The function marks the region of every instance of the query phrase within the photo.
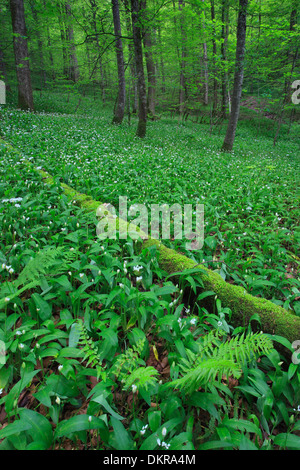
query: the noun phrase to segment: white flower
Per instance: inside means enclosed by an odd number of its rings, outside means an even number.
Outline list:
[[[19,346],[20,349],[23,349],[24,348],[24,344],[22,343],[20,343]]]
[[[92,416],[89,416],[88,419],[89,422],[93,421],[92,420]]]
[[[81,273],[79,275],[81,279],[84,275],[84,273]]]
[[[159,438],[157,438],[157,443],[160,447],[161,446],[161,442]]]
[[[142,281],[142,276],[138,276],[137,278],[136,276],[136,282],[138,282]]]
[[[166,427],[163,427],[162,431],[162,435],[165,436],[166,436],[167,432],[167,431]]]
[[[139,265],[135,266],[134,265],[133,270],[138,272],[144,268],[141,266],[137,266]]]
[[[144,425],[141,430],[140,433],[141,435],[145,434],[146,430],[148,426],[148,424],[146,425]]]
[[[218,326],[222,326],[222,321],[218,321]]]
[[[59,365],[58,368],[59,371],[61,371],[63,367],[63,365]]]
[[[16,335],[21,335],[22,333],[22,332],[18,330],[17,332],[16,330]]]
[[[132,386],[132,392],[135,393],[137,389],[137,387],[134,383]]]
[[[0,391],[0,396],[2,394],[3,390],[3,388],[1,388]]]
[[[4,301],[5,299],[5,302],[9,302],[10,300],[10,298],[9,297],[5,297]]]
[[[59,406],[60,402],[60,399],[57,395],[55,402],[56,400],[56,402]]]
[[[197,319],[196,318],[192,318],[190,321],[191,326],[192,325],[195,325],[197,321]]]

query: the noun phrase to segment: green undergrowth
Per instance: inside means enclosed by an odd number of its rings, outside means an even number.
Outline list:
[[[158,179],[166,172],[167,156],[177,152],[179,186],[186,180],[185,192],[178,190],[178,201],[188,203],[197,193],[195,154],[190,144],[190,156],[169,137],[177,131],[177,139],[185,143],[188,135],[195,135],[192,127],[162,122],[156,159],[152,139],[158,137],[155,123],[149,124],[149,136],[142,143],[134,138],[134,128],[110,126],[108,114],[93,120],[83,116],[68,116],[24,113],[11,109],[3,113],[2,137],[18,150],[0,144],[0,346],[0,404],[1,410],[0,449],[9,449],[193,450],[210,449],[300,449],[299,405],[300,373],[298,355],[286,339],[252,331],[251,324],[260,320],[254,316],[247,327],[232,328],[231,323],[232,311],[217,298],[211,311],[204,307],[203,300],[215,293],[204,290],[197,299],[197,311],[184,295],[186,288],[197,289],[192,270],[183,271],[175,283],[160,266],[155,246],[141,250],[140,241],[99,239],[96,234],[97,214],[86,212],[64,194],[61,183],[65,183],[103,202],[117,202],[112,177],[121,179],[128,171],[131,176],[124,182],[132,203],[143,201],[144,191],[149,191],[149,201],[172,203],[171,190],[166,190],[167,179],[162,179],[160,189],[165,199],[160,199]],[[203,168],[199,164],[198,171],[205,176],[205,186],[212,185],[202,195],[208,200],[207,227],[210,242],[194,258],[206,256],[209,267],[220,269],[214,257],[227,255],[230,231],[219,228],[213,204],[218,199],[218,215],[223,210],[225,187],[221,177],[209,172],[208,158],[222,169],[223,158],[230,164],[230,157],[220,154],[216,163],[218,136],[210,139],[214,154],[203,151]],[[295,216],[293,210],[285,224],[290,236],[279,268],[277,254],[272,261],[274,273],[285,273],[288,256],[295,256]],[[297,278],[293,275],[285,285],[293,296],[276,300],[293,307],[296,296]],[[274,231],[274,215],[265,212],[267,223],[263,235],[257,225],[256,230],[266,240]],[[129,150],[122,166],[115,161],[123,137]],[[246,236],[233,234],[234,251],[247,249]],[[35,168],[41,167],[54,176],[54,184],[45,185],[40,174]],[[287,167],[283,181],[295,181],[292,158]],[[278,187],[277,172],[268,171],[274,197]],[[275,347],[278,342],[290,351],[290,357],[282,357]],[[286,189],[283,205],[294,202],[296,188],[291,195]],[[263,252],[259,243],[250,273],[262,277],[262,273],[256,274],[254,260]],[[283,238],[274,237],[273,244],[283,249]],[[273,286],[266,284],[258,294],[264,296],[267,287],[272,295]],[[66,173],[65,155],[74,156]],[[226,203],[237,204],[233,190]],[[238,279],[248,282],[237,264]],[[152,155],[153,166],[144,164],[147,155]],[[274,157],[273,165],[280,171],[281,163]],[[178,250],[184,251],[184,245],[170,242]],[[250,181],[242,174],[242,189]],[[175,176],[169,159],[170,179]],[[156,167],[158,177],[150,183]],[[215,239],[219,241],[213,251],[211,244]],[[236,216],[244,211],[235,206]],[[91,165],[87,171],[88,153]],[[140,191],[134,192],[135,185],[139,185]],[[219,247],[223,237],[223,253]],[[232,173],[237,167],[231,162]]]
[[[266,298],[299,315],[299,169],[299,145],[293,134],[294,127],[289,134],[285,131],[274,148],[270,132],[265,131],[254,119],[242,121],[237,132],[234,152],[230,154],[220,152],[224,132],[216,127],[210,132],[210,126],[180,121],[166,117],[148,124],[146,139],[135,138],[136,121],[132,119],[130,127],[125,119],[121,126],[111,125],[111,115],[106,111],[96,112],[97,108],[86,98],[76,114],[40,113],[31,114],[9,109],[3,111],[1,135],[33,163],[63,182],[101,202],[113,204],[118,214],[120,196],[127,197],[128,217],[130,221],[130,209],[133,214],[137,204],[144,204],[150,214],[152,204],[180,204],[184,213],[184,204],[190,204],[195,211],[196,205],[204,204],[204,244],[201,250],[187,251],[185,239],[174,239],[171,226],[171,239],[164,240],[165,244],[219,272],[225,280],[244,287],[251,294]],[[86,105],[91,110],[90,114],[85,113]],[[246,114],[255,113],[251,110],[244,110]],[[58,102],[57,107],[61,110],[62,103]]]

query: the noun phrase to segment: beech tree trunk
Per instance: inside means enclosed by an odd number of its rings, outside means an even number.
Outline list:
[[[13,34],[14,34],[13,41],[18,87],[18,107],[21,109],[34,111],[34,109],[32,88],[28,54],[27,35],[25,20],[24,5],[23,0],[10,0],[10,9],[11,13]]]
[[[232,151],[236,132],[240,109],[240,104],[244,74],[245,43],[246,39],[246,28],[247,12],[248,0],[239,0],[239,10],[237,32],[237,41],[236,52],[235,71],[234,84],[232,98],[232,104],[230,116],[226,134],[222,148],[222,151]]]
[[[222,32],[221,53],[223,65],[222,74],[222,98],[221,111],[221,115],[224,119],[226,117],[227,109],[227,101],[228,103],[227,94],[227,80],[228,76],[227,69],[227,47],[229,31],[229,4],[228,0],[222,0]]]
[[[181,50],[180,71],[180,77],[179,100],[179,114],[181,115],[184,113],[186,96],[186,83],[185,70],[187,53],[186,50],[186,37],[184,21],[183,15],[183,11],[182,11],[185,6],[184,0],[179,0],[179,10],[181,11],[180,22],[180,28],[182,48]]]
[[[150,29],[148,25],[148,17],[146,7],[146,0],[142,0],[142,8],[144,12],[144,26],[143,39],[145,51],[146,66],[148,79],[147,105],[148,114],[153,118],[155,117],[155,111],[156,89],[156,70],[152,52],[152,39]]]
[[[96,18],[97,12],[97,5],[95,0],[90,0],[90,2],[92,13],[92,23],[95,34],[96,47],[97,51],[97,56],[96,60],[99,67],[101,81],[101,85],[102,100],[104,104],[106,102],[105,81],[104,72],[102,62],[102,57],[99,39],[99,35],[97,27],[97,22]],[[90,75],[92,76],[96,67],[93,68],[93,73]]]
[[[130,66],[131,84],[132,94],[133,92],[132,113],[137,115],[138,105],[138,93],[137,86],[136,67],[135,60],[134,45],[132,40],[128,41],[129,61]],[[124,5],[125,9],[125,17],[127,33],[128,36],[132,36],[132,28],[130,14],[130,8],[127,0],[123,0]],[[130,111],[130,99],[129,101],[129,113]]]
[[[217,47],[216,40],[215,18],[215,5],[214,0],[211,0],[211,18],[213,25],[212,45],[213,53],[212,67],[213,71],[213,105],[212,114],[215,115],[217,114],[218,98],[218,83],[217,76],[218,72],[216,68]]]
[[[71,18],[72,14],[71,11],[71,7],[69,3],[65,3],[66,17],[66,34],[68,43],[69,53],[69,79],[75,82],[79,81],[79,69],[77,57],[76,52],[76,48],[74,40],[74,33]]]
[[[141,6],[141,0],[131,0],[133,37],[135,54],[136,70],[138,82],[139,111],[138,115],[139,119],[138,126],[136,134],[139,137],[145,137],[146,133],[147,119],[147,97],[143,63],[143,59],[142,40],[140,16]]]
[[[118,99],[117,104],[112,122],[118,124],[122,122],[124,116],[126,95],[124,65],[123,48],[121,36],[121,29],[119,7],[118,0],[112,0],[112,6],[114,27],[114,31],[116,40],[115,44],[116,48],[117,63],[118,75]]]

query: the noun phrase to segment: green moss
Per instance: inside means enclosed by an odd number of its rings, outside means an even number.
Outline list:
[[[204,291],[213,291],[221,301],[222,305],[231,309],[232,313],[231,321],[234,326],[241,326],[248,325],[252,316],[258,313],[261,323],[261,328],[265,333],[274,334],[285,337],[291,342],[300,338],[300,318],[292,314],[268,300],[261,298],[255,297],[246,292],[244,288],[227,283],[223,279],[219,274],[208,269],[204,266],[198,265],[205,273],[194,274],[195,277],[199,276],[204,286]],[[154,245],[157,246],[159,257],[159,265],[169,274],[195,267],[195,263],[187,257],[167,248],[159,242],[155,240],[149,240],[143,245],[149,247]]]

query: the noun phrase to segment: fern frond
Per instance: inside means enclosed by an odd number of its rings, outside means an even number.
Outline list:
[[[135,369],[141,365],[144,365],[144,361],[140,357],[144,348],[144,344],[145,340],[143,339],[139,341],[132,348],[128,348],[125,352],[119,355],[116,360],[111,369],[111,374],[118,376],[124,376],[131,372]]]
[[[199,351],[196,353],[190,350],[186,350],[187,358],[182,358],[179,365],[181,377],[171,382],[169,386],[175,387],[187,393],[191,393],[202,387],[206,386],[212,381],[221,380],[222,376],[232,376],[235,378],[240,378],[242,371],[242,366],[261,355],[267,354],[273,347],[272,341],[262,333],[257,333],[243,334],[224,342],[219,339],[223,335],[217,331],[212,331],[198,341]]]
[[[35,257],[30,260],[24,268],[14,283],[17,287],[21,285],[25,286],[33,281],[38,281],[42,278],[48,275],[54,276],[55,275],[61,274],[68,269],[68,265],[74,258],[77,254],[68,250],[68,252],[65,247],[61,246],[59,247],[47,248],[38,252]]]
[[[140,367],[134,370],[125,380],[123,389],[126,390],[134,385],[139,389],[142,388],[147,389],[152,386],[157,382],[157,377],[159,373],[153,366],[149,366],[147,367]]]
[[[197,390],[201,387],[204,386],[210,382],[214,381],[218,378],[222,378],[223,375],[230,376],[237,378],[241,377],[241,369],[239,365],[228,359],[214,358],[208,358],[189,371],[186,366],[182,368],[183,377],[182,377],[171,382],[172,387],[174,387],[184,391],[189,394]]]

